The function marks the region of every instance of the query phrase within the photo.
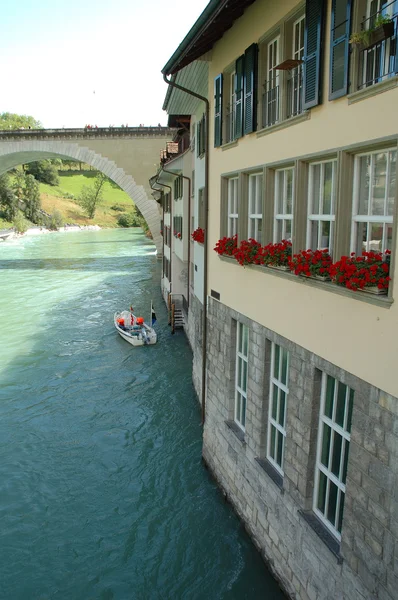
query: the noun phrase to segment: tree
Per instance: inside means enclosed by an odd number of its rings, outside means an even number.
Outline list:
[[[33,176],[29,174],[25,176],[25,186],[24,201],[25,207],[24,214],[25,212],[25,217],[34,223],[39,223],[41,218],[40,211],[41,204],[40,197],[39,184]]]
[[[0,130],[4,130],[29,129],[42,129],[43,127],[40,121],[35,120],[32,116],[23,115],[19,115],[14,113],[4,112],[6,113],[0,113]]]
[[[57,230],[64,225],[63,218],[61,213],[58,209],[54,209],[53,213],[48,217],[46,225],[48,229],[53,230]]]
[[[48,160],[35,161],[37,162],[28,163],[25,167],[25,172],[34,176],[36,180],[56,187],[59,183],[59,178],[57,169],[53,162]]]
[[[103,195],[103,188],[108,179],[107,176],[102,173],[98,173],[94,179],[93,186],[83,186],[79,199],[79,203],[90,219],[94,217],[98,205],[102,199]]]
[[[8,221],[12,221],[16,217],[18,208],[18,201],[11,187],[9,175],[6,173],[0,176],[0,208],[2,216]]]

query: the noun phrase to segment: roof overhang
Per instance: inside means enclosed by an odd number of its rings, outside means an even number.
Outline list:
[[[211,0],[207,6],[169,60],[163,68],[161,72],[165,75],[173,75],[184,67],[202,56],[212,48],[213,46],[233,24],[255,0]]]

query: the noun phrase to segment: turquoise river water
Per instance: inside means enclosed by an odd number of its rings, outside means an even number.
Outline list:
[[[154,254],[154,246],[144,238],[140,230],[105,230],[25,237],[0,246],[0,600],[181,600],[246,599],[282,600],[282,595],[228,504],[224,503],[221,495],[201,463],[201,437],[200,414],[191,383],[191,353],[183,332],[171,336],[159,288],[161,266]],[[137,313],[148,317],[152,297],[157,313],[158,345],[134,349],[119,337],[113,328],[113,312],[133,304]]]

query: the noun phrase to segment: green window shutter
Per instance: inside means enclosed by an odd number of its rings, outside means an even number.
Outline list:
[[[321,97],[322,79],[321,75],[322,71],[322,66],[321,62],[322,58],[322,38],[323,26],[324,0],[306,0],[305,30],[304,51],[304,72],[303,109],[308,109],[318,105],[321,101]]]
[[[217,147],[221,146],[222,142],[222,104],[223,82],[223,75],[219,74],[215,79],[214,84],[214,109],[215,113],[214,122],[214,146]]]
[[[347,94],[348,90],[349,68],[349,42],[351,22],[351,0],[332,0],[331,31],[330,58],[329,101],[338,98]]]
[[[257,122],[257,68],[258,48],[257,44],[253,44],[245,51],[244,68],[244,118],[243,123],[244,134],[250,133],[256,130]]]
[[[236,69],[235,83],[235,139],[242,137],[243,133],[243,106],[244,98],[243,100],[244,88],[244,54],[236,60],[235,71]]]

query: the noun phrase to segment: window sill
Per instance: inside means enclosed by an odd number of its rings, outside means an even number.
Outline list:
[[[359,291],[355,292],[339,286],[329,281],[320,281],[310,278],[297,276],[290,272],[262,266],[258,265],[246,265],[244,268],[260,271],[262,273],[289,280],[298,284],[308,286],[325,291],[384,308],[389,309],[394,302],[393,298],[386,296],[380,296],[369,293]],[[242,268],[236,260],[232,257],[221,256],[218,257],[223,261],[236,264],[236,266]]]
[[[394,76],[389,78],[382,82],[375,84],[352,93],[348,95],[348,104],[350,105],[356,103],[384,92],[394,88],[398,86],[398,76]]]
[[[316,516],[312,511],[307,511],[299,510],[298,513],[307,523],[316,534],[324,543],[332,553],[337,559],[337,564],[342,564],[343,558],[340,553],[340,544],[336,538],[330,533],[326,527]]]
[[[222,145],[221,146],[221,150],[224,151],[237,146],[238,144],[238,139],[234,140],[233,140]]]
[[[245,436],[245,435],[243,431],[235,422],[231,420],[230,420],[225,421],[225,422],[228,428],[234,433],[237,438],[242,444],[242,445],[246,445]]]
[[[284,493],[283,482],[283,477],[272,465],[268,460],[256,457],[255,460],[263,471],[268,475],[280,490],[282,494]]]
[[[307,110],[296,116],[292,117],[274,125],[262,129],[257,132],[257,137],[261,137],[286,128],[305,121],[311,119],[311,111]]]

